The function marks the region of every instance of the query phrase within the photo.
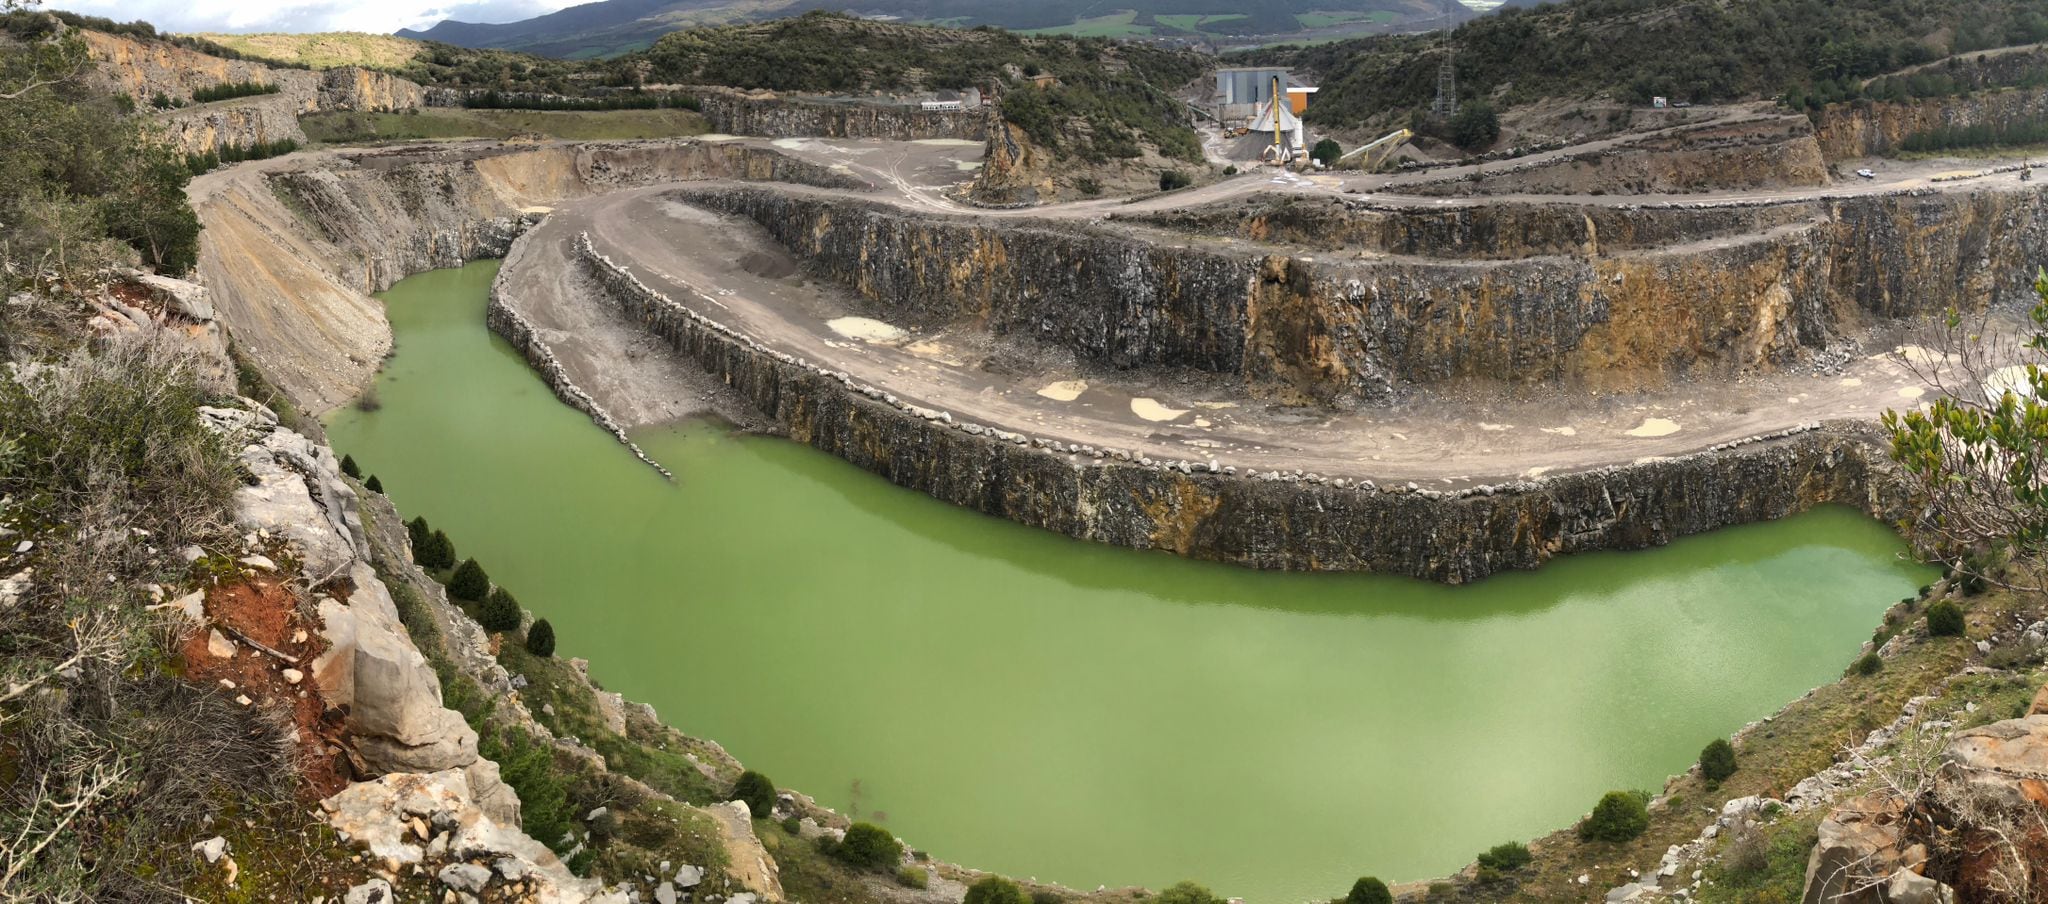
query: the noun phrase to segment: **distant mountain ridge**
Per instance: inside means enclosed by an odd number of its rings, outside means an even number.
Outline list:
[[[446,20],[424,30],[400,30],[398,36],[470,47],[514,50],[561,58],[603,57],[650,47],[661,35],[693,26],[738,23],[798,15],[810,11],[844,12],[866,17],[967,27],[987,25],[1014,30],[1045,30],[1100,37],[1177,37],[1230,40],[1259,35],[1352,34],[1430,23],[1442,16],[1442,0],[1073,0],[1016,3],[1011,0],[598,0],[518,22],[485,24]],[[1454,4],[1454,14],[1463,19],[1472,13]]]

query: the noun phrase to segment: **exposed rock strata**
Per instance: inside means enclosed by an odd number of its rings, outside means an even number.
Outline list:
[[[706,87],[691,89],[708,124],[717,133],[775,138],[805,137],[904,140],[947,139],[981,141],[986,140],[993,117],[984,110],[926,111],[916,107],[779,96],[768,93],[749,93],[724,88]]]
[[[1040,448],[1027,437],[922,414],[864,392],[841,377],[762,346],[650,290],[585,244],[584,260],[614,302],[780,424],[790,436],[912,489],[961,506],[1085,539],[1270,569],[1379,571],[1460,583],[1506,569],[1534,567],[1555,555],[1594,550],[1640,548],[1729,525],[1777,518],[1823,503],[1843,503],[1886,515],[1895,514],[1898,496],[1869,427],[1840,424],[1759,443],[1622,467],[1605,468],[1456,496],[1336,486],[1276,475],[1264,480],[1093,458]]]
[[[1826,162],[1809,121],[1801,115],[1784,115],[1683,127],[1588,151],[1534,158],[1503,167],[1488,168],[1477,176],[1461,175],[1403,185],[1402,191],[1424,195],[1573,194],[1593,193],[1652,194],[1825,185],[1828,179]]]
[[[310,158],[239,166],[195,180],[191,194],[205,231],[198,270],[241,348],[275,384],[317,415],[345,403],[367,382],[391,346],[381,305],[366,296],[414,273],[502,254],[547,205],[621,186],[704,178],[778,180],[844,188],[866,187],[845,175],[756,146],[702,142],[625,142],[531,146],[478,143],[426,149],[321,154]]]
[[[2048,206],[2039,190],[1964,192],[1918,191],[1770,204],[1628,206],[1536,205],[1408,212],[1381,207],[1321,208],[1226,228],[1218,211],[1159,216],[1158,221],[1286,238],[1322,226],[1332,242],[1355,242],[1374,255],[1302,256],[1289,247],[1177,241],[1172,233],[926,214],[883,205],[750,188],[688,191],[691,202],[756,221],[819,275],[848,287],[901,321],[922,325],[967,320],[991,331],[1055,343],[1086,359],[1114,367],[1188,367],[1240,377],[1250,391],[1286,400],[1336,403],[1385,395],[1398,385],[1478,378],[1577,383],[1608,389],[1652,388],[1674,378],[1765,370],[1841,340],[1875,320],[2026,300],[2032,264],[2048,254]]]
[[[2048,88],[2035,87],[1984,91],[1956,97],[1927,98],[1908,101],[1861,101],[1830,105],[1819,115],[1816,131],[1821,150],[1831,161],[1883,155],[1897,151],[1908,137],[1922,133],[1979,126],[2006,127],[2037,124],[2048,119]]]

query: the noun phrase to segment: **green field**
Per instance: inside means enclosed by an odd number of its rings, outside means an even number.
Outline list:
[[[1371,22],[1377,24],[1384,24],[1399,20],[1400,14],[1385,10],[1376,10],[1371,12],[1351,11],[1316,11],[1297,14],[1296,18],[1306,30],[1360,22]]]
[[[681,109],[584,111],[469,110],[471,109],[430,109],[413,113],[377,113],[337,112],[309,114],[300,118],[301,127],[313,141],[332,144],[355,144],[427,139],[541,137],[574,140],[640,139],[689,136],[706,132],[706,123],[696,112]]]
[[[1243,14],[1217,15],[1182,14],[1173,14],[1169,15],[1159,15],[1154,18],[1161,24],[1185,31],[1203,31],[1202,26],[1245,19],[1249,17]]]
[[[1025,34],[1061,34],[1085,37],[1123,37],[1146,36],[1152,34],[1152,28],[1133,24],[1137,14],[1134,10],[1122,10],[1107,15],[1079,20],[1072,24],[1024,31]]]

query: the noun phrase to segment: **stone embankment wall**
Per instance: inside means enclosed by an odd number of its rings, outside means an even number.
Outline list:
[[[1163,462],[1024,436],[910,404],[795,357],[774,351],[651,290],[616,263],[591,249],[586,239],[577,252],[610,301],[782,425],[789,436],[907,487],[958,505],[1083,539],[1268,569],[1383,571],[1448,582],[1470,581],[1503,570],[1532,568],[1556,555],[1596,550],[1644,548],[1720,527],[1777,518],[1823,503],[1843,503],[1886,516],[1896,515],[1899,495],[1870,426],[1849,424],[1819,425],[1674,458],[1451,493],[1291,474],[1245,472],[1218,462]]]
[[[1825,160],[1806,117],[1789,115],[1680,128],[1583,152],[1533,157],[1506,166],[1490,165],[1476,178],[1464,173],[1400,185],[1404,193],[1447,196],[1475,196],[1509,194],[1630,194],[1679,193],[1826,185],[1828,177]]]
[[[981,109],[954,111],[925,111],[917,107],[822,100],[746,93],[723,88],[708,87],[692,89],[713,132],[774,138],[812,137],[833,138],[870,138],[896,140],[948,139],[986,141],[993,115]]]
[[[883,205],[747,188],[689,191],[691,202],[754,220],[823,277],[847,286],[897,319],[924,326],[967,318],[992,331],[1046,341],[1112,367],[1189,367],[1240,377],[1252,392],[1286,400],[1331,403],[1385,395],[1398,386],[1478,378],[1571,383],[1616,390],[1651,387],[1679,377],[1769,369],[1839,341],[1873,319],[2025,300],[2033,266],[2048,255],[2048,205],[2038,191],[1916,192],[1771,205],[1585,207],[1570,205],[1399,211],[1384,208],[1326,209],[1279,227],[1247,216],[1233,229],[1246,237],[1320,230],[1337,241],[1357,240],[1375,257],[1303,256],[1290,247],[1187,242],[1185,234],[926,214]],[[1227,216],[1204,213],[1165,216],[1221,230]]]
[[[1860,101],[1829,105],[1819,116],[1816,130],[1820,148],[1830,161],[1885,155],[1897,151],[1904,140],[1913,135],[1942,129],[1981,126],[2003,127],[2038,124],[2048,120],[2048,88],[2034,87],[1984,91],[1964,96],[1901,101]]]
[[[656,141],[529,147],[477,143],[445,147],[323,153],[299,159],[247,163],[194,179],[190,194],[204,228],[199,267],[240,347],[276,385],[317,414],[353,399],[390,349],[390,333],[380,305],[366,296],[414,273],[500,255],[549,205],[616,187],[689,179],[770,179],[841,188],[866,187],[847,176],[762,148],[725,143]]]
[[[80,30],[95,64],[92,77],[101,88],[126,94],[145,112],[159,95],[178,101],[191,102],[194,90],[243,81],[278,86],[279,92],[183,107],[152,114],[172,144],[188,155],[215,152],[227,147],[246,147],[285,140],[306,141],[296,116],[317,111],[395,111],[422,107],[426,93],[420,85],[387,73],[350,66],[318,71],[271,67],[245,60],[228,60],[169,44]]]

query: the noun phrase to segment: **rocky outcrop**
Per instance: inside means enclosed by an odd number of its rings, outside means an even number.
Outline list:
[[[1189,243],[1183,235],[1052,222],[936,215],[882,205],[750,188],[687,191],[690,202],[755,221],[816,273],[856,292],[901,323],[931,325],[966,319],[992,332],[1045,341],[1111,367],[1188,367],[1238,377],[1249,391],[1282,400],[1334,404],[1385,396],[1400,386],[1479,378],[1572,384],[1619,390],[1655,387],[1674,379],[1771,369],[1843,340],[1876,319],[2025,302],[2033,263],[2048,256],[2048,204],[2039,190],[1910,192],[1774,204],[1594,206],[1570,205],[1412,211],[1388,207],[1319,207],[1280,226],[1245,219],[1231,231],[1288,235],[1327,225],[1328,243],[1356,244],[1379,255],[1306,256],[1285,245]],[[1153,218],[1222,230],[1219,213]]]
[[[978,202],[998,206],[1025,206],[1055,199],[1057,192],[1053,171],[1055,154],[1037,145],[1021,127],[1004,122],[987,137],[983,163],[973,183],[972,195]]]
[[[390,334],[380,304],[366,296],[416,272],[504,254],[511,241],[552,203],[618,187],[703,178],[789,181],[843,188],[867,187],[842,174],[759,147],[729,143],[681,141],[529,146],[480,143],[439,148],[324,153],[297,161],[245,164],[195,179],[189,192],[204,227],[198,271],[240,347],[274,383],[314,413],[324,413],[354,397],[390,349]]]
[[[434,877],[450,899],[554,902],[625,901],[625,895],[603,895],[597,882],[575,877],[549,849],[518,831],[515,821],[503,822],[479,807],[463,772],[450,770],[432,773],[389,775],[374,781],[357,783],[320,803],[341,841],[366,853],[369,866],[384,873],[385,901],[394,901],[389,886],[419,872]],[[371,882],[358,886],[366,900],[374,889]]]
[[[412,642],[387,587],[373,570],[354,492],[344,480],[332,451],[277,423],[275,415],[251,402],[245,408],[201,408],[206,423],[234,443],[250,482],[236,491],[235,514],[241,528],[287,543],[308,582],[317,587],[344,581],[347,594],[321,596],[317,603],[324,649],[309,665],[311,684],[329,708],[343,710],[355,750],[364,766],[375,772],[428,772],[457,769],[468,775],[465,790],[486,813],[517,824],[518,797],[500,781],[496,764],[478,757],[477,737],[460,714],[444,707],[437,675]]]
[[[103,89],[128,95],[140,110],[150,110],[158,97],[178,102],[192,102],[194,91],[238,82],[275,86],[277,92],[177,108],[153,114],[169,141],[185,154],[202,154],[230,147],[245,148],[288,140],[302,142],[307,139],[297,122],[299,114],[330,110],[393,111],[417,108],[424,104],[424,88],[392,74],[356,67],[342,67],[321,71],[269,67],[252,61],[223,59],[164,42],[79,30],[95,63],[91,78]]]
[[[2048,715],[2031,714],[1956,733],[1948,742],[1932,775],[1911,775],[1893,785],[1911,790],[1909,797],[1889,788],[1871,792],[1835,808],[1820,825],[1819,841],[1809,857],[1804,904],[1951,904],[1955,901],[2039,900],[2048,893],[2048,872],[2039,867],[2048,861]],[[1902,761],[1889,768],[1911,770],[1919,767]]]
[[[1696,454],[1452,494],[1332,483],[1296,475],[1230,476],[1204,466],[1092,456],[909,406],[832,372],[765,347],[653,291],[584,243],[580,251],[591,275],[623,311],[725,383],[794,438],[902,485],[961,506],[1084,539],[1269,569],[1378,571],[1459,583],[1507,569],[1532,568],[1556,555],[1593,550],[1642,548],[1729,525],[1778,518],[1822,503],[1842,503],[1889,516],[1898,514],[1900,498],[1869,425],[1839,424]]]
[[[1981,126],[2004,128],[2035,125],[2048,120],[2048,87],[2015,87],[1956,96],[1902,101],[1858,101],[1830,105],[1817,116],[1816,134],[1822,152],[1830,161],[1887,155],[1900,150],[1903,142],[1914,135]]]
[[[985,110],[929,111],[913,106],[816,97],[778,96],[771,92],[743,92],[715,86],[689,89],[700,105],[700,110],[713,131],[729,134],[778,138],[806,137],[905,140],[945,139],[983,141],[988,137],[992,115]]]

